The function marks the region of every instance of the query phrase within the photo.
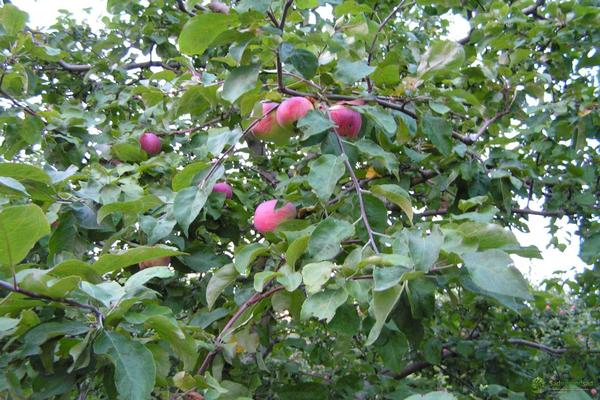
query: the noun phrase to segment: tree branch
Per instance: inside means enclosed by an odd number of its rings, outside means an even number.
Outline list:
[[[222,153],[218,159],[214,162],[206,176],[204,177],[198,185],[199,188],[203,188],[204,186],[228,156],[234,151],[236,143],[233,143],[227,150]],[[252,129],[255,126],[261,121],[272,113],[276,111],[279,105],[277,105],[271,109],[260,117],[254,120],[242,133],[238,141],[246,137],[247,135]]]
[[[379,253],[375,240],[373,230],[369,222],[365,207],[364,202],[362,195],[362,189],[358,180],[350,163],[347,155],[343,146],[342,140],[340,138],[336,133],[330,133],[335,137],[341,153],[343,156],[343,160],[347,170],[351,178],[352,183],[357,194],[360,210],[361,218],[366,229],[368,234],[369,239],[366,245],[370,244],[375,253]]]
[[[546,345],[535,342],[530,341],[523,339],[515,338],[506,340],[510,344],[524,346],[534,348],[547,353],[555,355],[560,355],[569,351],[565,348],[553,348]]]
[[[147,61],[145,62],[136,62],[124,64],[119,67],[125,70],[142,69],[153,67],[161,67],[178,73],[179,63],[173,63],[169,64],[161,61]],[[59,60],[58,64],[64,69],[71,72],[87,72],[93,68],[93,64],[74,64]]]
[[[79,308],[88,310],[94,314],[95,314],[101,327],[103,325],[104,315],[99,309],[92,305],[80,303],[74,300],[69,299],[60,297],[53,297],[30,291],[26,289],[21,288],[8,282],[0,280],[0,288],[13,292],[21,294],[34,299],[37,299],[49,302],[57,302],[65,304],[71,306]]]
[[[406,0],[401,0],[399,4],[395,6],[392,10],[384,19],[379,25],[374,36],[368,51],[367,65],[370,65],[377,40],[378,36],[385,26],[391,19],[400,9],[404,4]],[[368,91],[371,92],[373,87],[372,82],[368,76],[366,80],[368,87]]]
[[[22,104],[6,92],[4,90],[0,89],[0,95],[4,97],[10,101],[13,105],[22,109],[23,111],[32,116],[38,116],[37,112],[32,109],[32,108],[25,104],[25,105]]]
[[[215,340],[215,349],[208,353],[198,371],[198,374],[202,375],[208,368],[213,359],[221,349],[222,342],[230,329],[249,307],[259,302],[264,299],[269,297],[275,293],[284,289],[284,286],[276,286],[263,293],[256,293],[243,303],[235,313],[229,320],[223,328]]]

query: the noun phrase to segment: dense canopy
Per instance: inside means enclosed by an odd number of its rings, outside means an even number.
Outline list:
[[[54,25],[39,31],[18,4],[3,0],[0,17],[0,398],[21,399],[459,399],[589,398],[597,396],[600,361],[599,299],[600,293],[600,83],[600,3],[596,0],[393,0],[241,0],[228,3],[173,0],[106,1],[106,16],[92,28],[64,11]],[[514,265],[515,257],[540,258],[539,248],[519,245],[514,231],[527,231],[529,215],[543,215],[554,234],[561,219],[577,226],[581,259],[591,266],[571,279],[558,275],[533,288]],[[463,18],[471,28],[458,42],[451,22]],[[548,268],[566,267],[547,259]],[[555,237],[552,246],[568,246]]]

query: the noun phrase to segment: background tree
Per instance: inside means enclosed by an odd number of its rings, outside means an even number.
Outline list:
[[[27,26],[27,14],[6,0],[0,10],[2,162],[0,168],[0,396],[13,399],[169,399],[315,399],[588,398],[595,395],[600,374],[598,316],[600,238],[598,125],[600,10],[597,1],[388,1],[244,0],[232,4],[157,0],[141,2],[108,0],[104,27],[96,32],[65,14],[49,29],[40,33]],[[568,281],[557,276],[532,289],[514,266],[510,256],[540,257],[537,248],[520,246],[511,230],[526,230],[530,214],[544,215],[555,232],[557,218],[566,217],[579,227],[582,260],[595,266]],[[473,29],[460,43],[447,40],[447,12],[467,18]]]

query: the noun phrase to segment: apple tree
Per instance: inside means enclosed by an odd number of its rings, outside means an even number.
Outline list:
[[[600,5],[597,0],[399,0],[242,0],[225,3],[175,0],[107,1],[100,27],[78,22],[66,10],[51,27],[39,31],[16,3],[4,0],[0,12],[0,398],[15,399],[500,399],[551,398],[584,399],[596,396],[600,371],[598,316],[600,285],[599,71]],[[514,265],[516,257],[541,258],[539,248],[521,245],[513,232],[527,232],[530,215],[544,216],[555,248],[569,246],[556,235],[565,222],[576,225],[581,259],[591,266],[569,278],[558,274],[533,288]],[[459,17],[470,25],[466,36],[454,42],[451,21]],[[548,258],[548,269],[568,267]]]

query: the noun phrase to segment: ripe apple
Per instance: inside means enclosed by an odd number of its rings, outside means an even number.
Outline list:
[[[291,97],[282,102],[276,112],[276,118],[278,123],[283,127],[291,127],[297,121],[306,115],[310,110],[314,109],[312,102],[306,98],[302,97]]]
[[[269,113],[269,115],[258,122],[252,129],[252,131],[256,138],[280,145],[287,144],[293,133],[291,129],[280,126],[276,118],[276,111]],[[261,116],[266,114],[278,105],[278,103],[272,102],[264,102],[262,105],[262,111]]]
[[[271,232],[275,230],[279,224],[287,220],[292,219],[296,216],[296,207],[291,203],[287,203],[279,209],[275,209],[278,200],[272,199],[274,200],[269,200],[262,203],[256,208],[254,218],[254,225],[257,231],[261,233]]]
[[[150,132],[145,132],[147,133],[142,134],[139,140],[142,149],[146,152],[151,155],[158,154],[161,150],[161,141],[159,137],[155,134]]]
[[[230,9],[227,5],[219,1],[214,0],[210,3],[209,3],[207,7],[212,11],[216,13],[229,14]]]
[[[163,256],[165,257],[161,257],[154,259],[148,260],[138,263],[138,265],[140,269],[141,270],[152,267],[159,266],[168,266],[170,263],[170,257],[168,256]]]
[[[217,192],[224,193],[227,199],[231,199],[233,195],[232,187],[228,184],[224,182],[219,182],[214,185],[212,190],[213,192]]]
[[[332,120],[337,126],[334,130],[338,135],[353,139],[357,137],[360,131],[362,124],[362,119],[360,113],[350,108],[340,105],[334,105],[329,109],[329,113]]]

